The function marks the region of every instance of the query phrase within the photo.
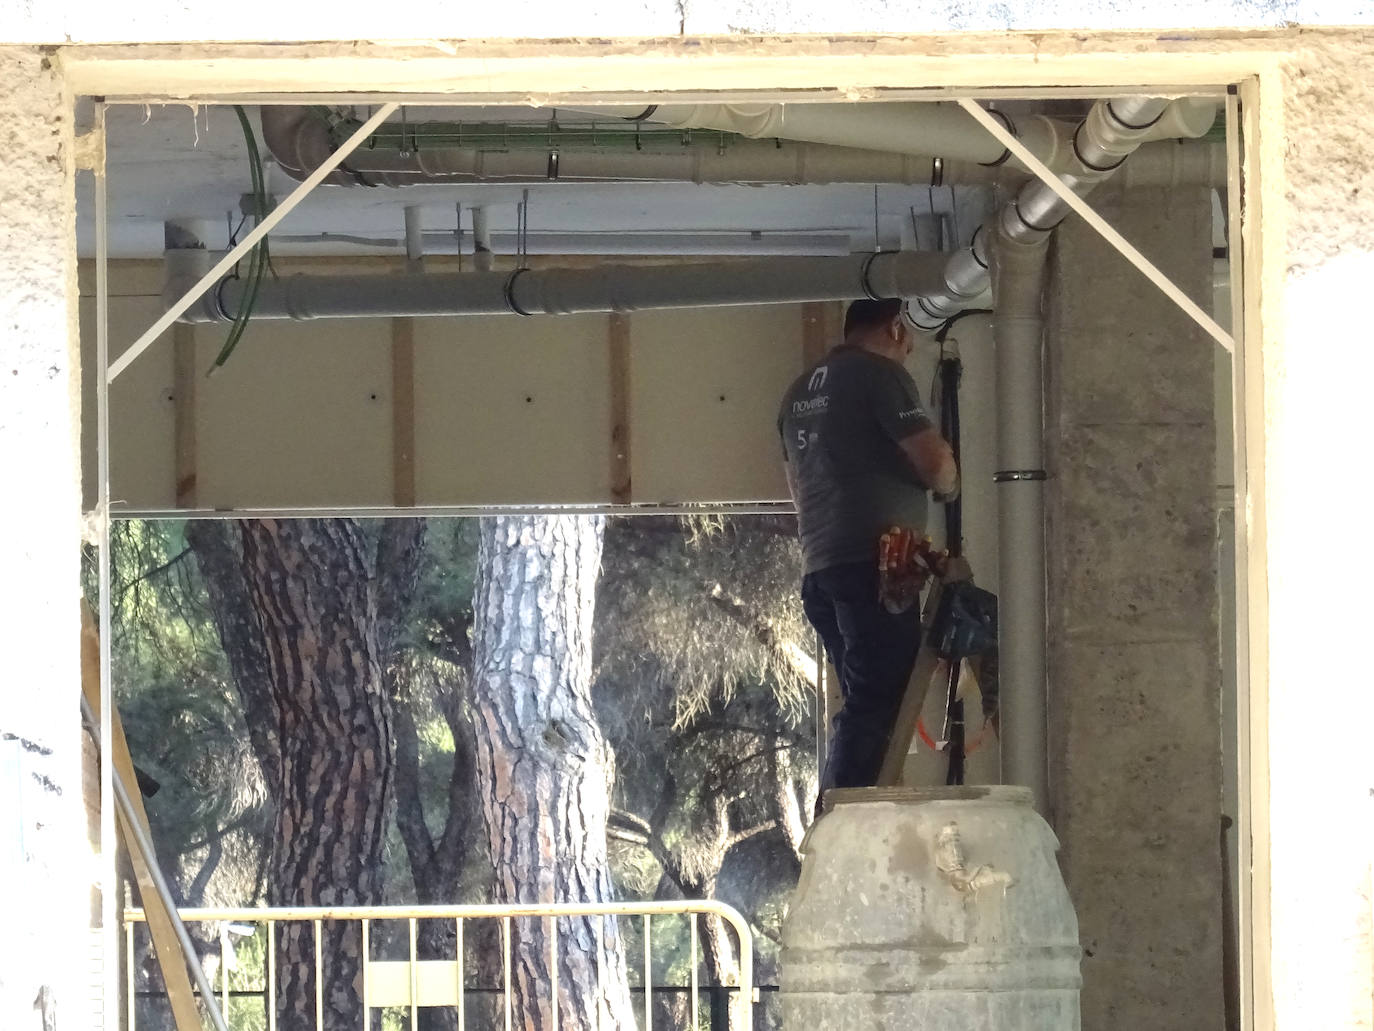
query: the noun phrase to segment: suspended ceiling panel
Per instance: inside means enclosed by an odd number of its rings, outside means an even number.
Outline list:
[[[180,404],[196,428],[194,454],[182,474],[195,476],[198,510],[383,507],[394,504],[392,320],[253,322],[229,362],[212,376],[205,375],[225,336],[221,327],[195,327],[193,372],[178,398],[171,333],[162,338],[111,387],[111,492],[116,512],[176,509],[176,412]],[[416,503],[433,506],[610,503],[613,453],[609,317],[413,319]],[[630,317],[627,379],[632,502],[636,504],[785,501],[774,420],[779,396],[802,366],[800,306],[781,305],[644,313]],[[159,314],[157,263],[113,263],[110,311],[111,338],[126,345]],[[84,408],[87,504],[94,484],[94,395],[88,381]],[[94,304],[88,295],[82,301],[82,346],[88,356],[94,353]]]
[[[539,317],[524,319],[493,317],[416,320],[416,452],[418,501],[431,504],[589,503],[610,501],[610,435],[608,318],[600,315],[559,318]]]

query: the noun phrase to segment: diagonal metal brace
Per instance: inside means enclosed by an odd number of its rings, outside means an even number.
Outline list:
[[[109,365],[108,379],[112,382],[213,285],[249,250],[277,225],[398,108],[399,103],[386,103],[304,180],[290,195],[258,224],[209,271],[199,280],[123,353]]]
[[[1157,267],[1126,239],[988,112],[970,99],[959,98],[958,103],[996,139],[1006,147],[1058,196],[1085,220],[1202,328],[1229,352],[1235,352],[1234,338]]]

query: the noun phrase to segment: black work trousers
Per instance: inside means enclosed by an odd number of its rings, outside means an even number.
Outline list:
[[[889,613],[879,599],[877,567],[874,561],[833,566],[807,574],[801,587],[804,612],[821,637],[830,660],[837,672],[844,704],[833,717],[827,758],[820,780],[821,793],[832,788],[862,787],[875,785],[920,644],[920,617],[918,604],[899,614]]]

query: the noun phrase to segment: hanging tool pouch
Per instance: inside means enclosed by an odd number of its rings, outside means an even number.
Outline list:
[[[997,649],[997,596],[978,587],[970,581],[954,581],[944,585],[938,610],[929,634],[929,643],[942,658],[956,660],[981,656]]]
[[[919,536],[912,529],[894,526],[881,536],[879,544],[878,568],[880,601],[888,612],[898,614],[910,610],[919,600],[921,592],[934,570],[935,558],[928,539]]]

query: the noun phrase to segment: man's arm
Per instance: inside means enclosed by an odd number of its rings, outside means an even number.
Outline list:
[[[957,497],[960,484],[959,473],[951,447],[936,429],[930,426],[902,439],[898,444],[920,480],[937,496],[937,500],[949,501]]]
[[[787,486],[789,495],[793,503],[794,508],[796,507],[798,494],[795,474],[793,468],[792,463],[784,458],[784,468]]]

